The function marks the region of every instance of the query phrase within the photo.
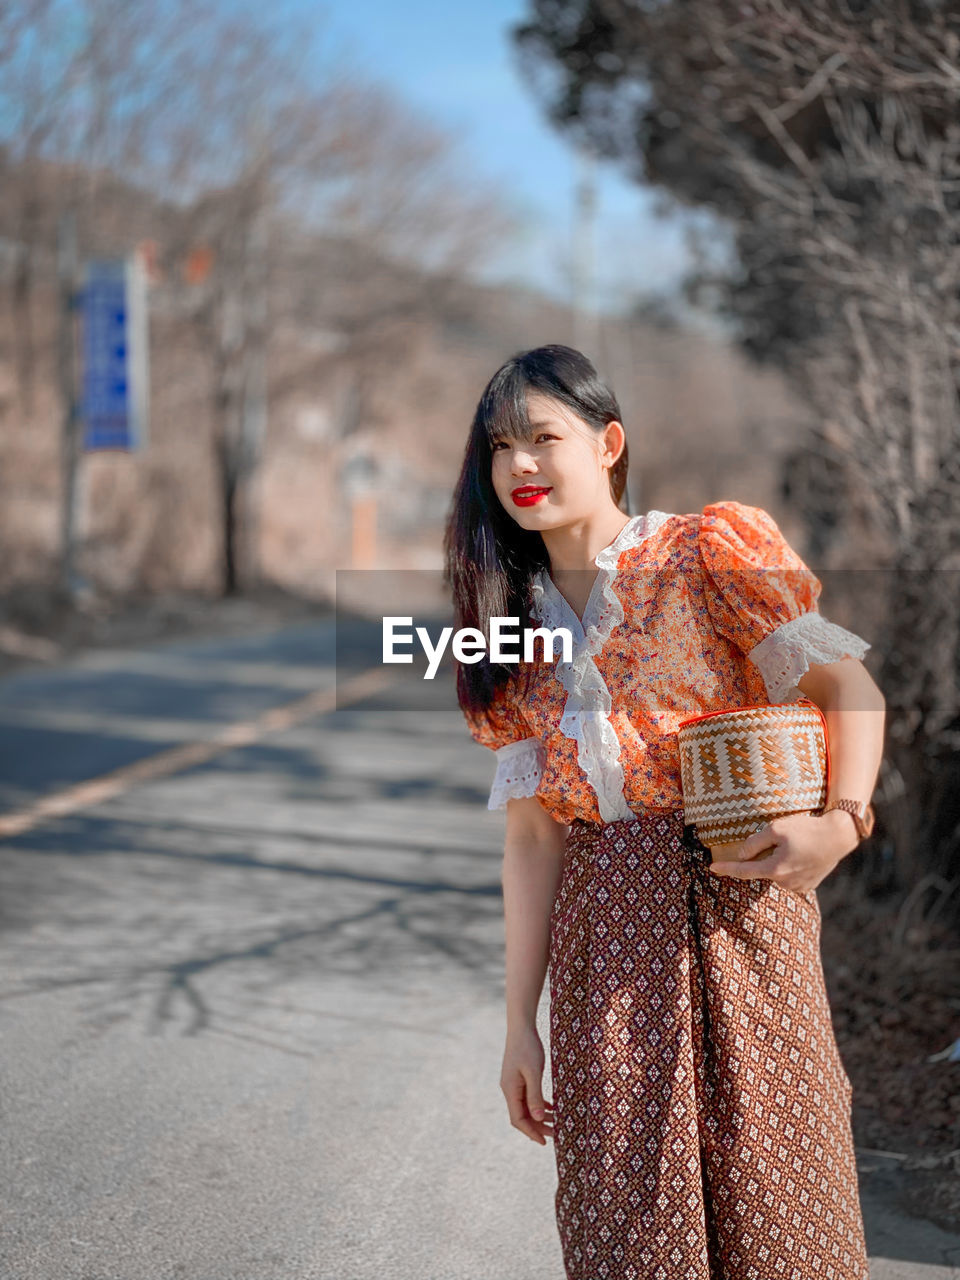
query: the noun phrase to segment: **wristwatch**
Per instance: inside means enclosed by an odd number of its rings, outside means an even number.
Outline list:
[[[875,813],[872,805],[868,802],[861,802],[849,799],[833,799],[820,811],[821,815],[833,809],[842,809],[850,813],[854,821],[861,840],[869,836],[873,830],[875,819]]]

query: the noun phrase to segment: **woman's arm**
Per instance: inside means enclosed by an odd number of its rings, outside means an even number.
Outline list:
[[[548,964],[550,914],[559,886],[563,850],[568,827],[555,821],[534,797],[508,800],[502,875],[506,944],[506,999],[508,1028],[534,1025]]]
[[[875,789],[883,754],[885,723],[885,700],[881,691],[859,659],[845,658],[833,663],[812,665],[798,681],[798,688],[822,709],[826,718],[831,761],[829,793],[826,802],[842,797],[869,802]],[[823,816],[837,817],[839,825],[857,835],[851,817],[840,810]]]
[[[544,1114],[552,1106],[542,1098],[542,1074],[546,1060],[535,1022],[549,960],[550,917],[560,882],[564,846],[569,827],[554,820],[535,797],[508,800],[502,875],[505,926],[507,1035],[501,1082],[513,1125],[543,1146],[553,1131]]]
[[[883,753],[885,725],[885,701],[881,691],[859,659],[845,658],[829,664],[813,664],[797,683],[801,691],[821,708],[826,720],[830,751],[830,783],[827,801],[840,797],[869,802],[875,788]],[[757,876],[773,879],[801,892],[815,888],[840,861],[857,847],[860,841],[851,815],[839,809],[820,815],[788,815],[774,820],[741,843],[738,861],[730,853],[709,868],[717,873],[746,878]]]

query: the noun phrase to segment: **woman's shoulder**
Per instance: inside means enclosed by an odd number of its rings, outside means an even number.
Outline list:
[[[704,504],[699,511],[678,512],[650,511],[638,522],[634,535],[619,559],[620,594],[635,595],[638,591],[648,604],[653,597],[661,597],[680,582],[687,582],[702,575],[703,567],[750,564],[764,565],[785,560],[784,539],[772,517],[762,508],[731,499],[720,499]]]
[[[688,514],[655,511],[646,513],[647,524],[620,555],[617,567],[614,591],[623,604],[632,625],[636,625],[669,596],[679,581],[690,577],[696,554],[696,538],[690,535],[697,518]]]
[[[700,517],[699,513],[677,513],[655,509],[647,512],[637,520],[628,543],[621,553],[618,564],[622,572],[634,569],[653,568],[679,553],[690,541],[691,535],[695,535]]]
[[[638,553],[645,553],[664,544],[674,535],[687,517],[658,509],[653,509],[633,518],[631,523],[617,540],[621,561],[625,557],[631,560],[636,559]]]
[[[728,499],[708,504],[704,507],[698,530],[698,544],[708,568],[731,564],[738,567],[800,569],[806,569],[804,562],[784,534],[773,515],[762,507]]]
[[[652,556],[663,557],[701,543],[710,538],[722,538],[732,541],[742,541],[753,545],[776,541],[779,531],[773,518],[764,508],[732,499],[719,499],[704,504],[700,510],[678,513],[653,510],[646,513],[642,520],[638,520],[635,532],[626,550],[626,557],[629,562],[639,562]]]

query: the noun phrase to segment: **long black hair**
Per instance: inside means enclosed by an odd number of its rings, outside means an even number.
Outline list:
[[[611,420],[623,420],[614,393],[603,383],[590,359],[567,345],[549,344],[514,355],[497,370],[482,393],[473,420],[444,535],[444,581],[452,591],[456,630],[473,626],[488,638],[491,617],[519,617],[521,629],[532,625],[530,582],[537,571],[549,567],[549,558],[540,531],[524,530],[503,507],[492,485],[492,441],[508,435],[530,443],[534,435],[527,411],[526,394],[529,389],[545,394],[567,406],[599,435]],[[499,689],[526,668],[522,688],[526,687],[533,664],[492,663],[486,653],[478,663],[457,663],[457,696],[461,708],[472,711],[487,710]],[[611,493],[618,506],[626,493],[628,453],[626,444],[610,472]]]

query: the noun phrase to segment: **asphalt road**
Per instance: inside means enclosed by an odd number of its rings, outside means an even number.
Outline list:
[[[21,815],[19,831],[0,842],[1,1280],[563,1280],[553,1212],[554,1155],[510,1129],[497,1085],[502,1044],[502,927],[498,879],[503,816],[484,809],[493,761],[466,733],[448,678],[414,690],[409,682],[335,707],[333,624],[319,622],[268,635],[87,654],[55,670],[27,669],[0,683],[0,809]],[[897,1210],[893,1172],[865,1154],[861,1185],[875,1280],[960,1280],[960,1239]],[[212,750],[198,763],[177,760],[182,744],[236,732],[245,746]],[[136,762],[142,771],[102,793],[79,785]],[[60,814],[38,816],[34,806],[66,795]],[[290,705],[270,731],[258,718]]]

